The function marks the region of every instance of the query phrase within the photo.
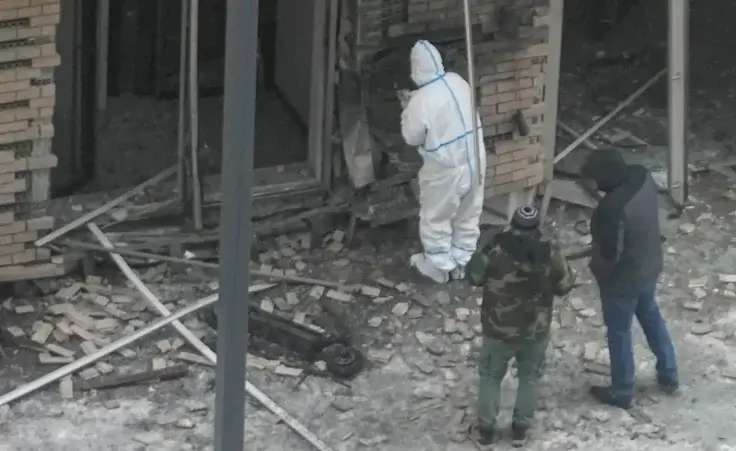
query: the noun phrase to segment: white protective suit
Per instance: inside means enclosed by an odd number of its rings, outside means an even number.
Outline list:
[[[483,206],[486,165],[486,153],[479,115],[472,121],[470,85],[458,74],[445,72],[439,51],[427,41],[420,40],[413,47],[411,53],[411,76],[418,88],[412,95],[402,114],[401,122],[402,134],[408,145],[416,146],[423,159],[423,165],[418,175],[420,190],[420,214],[419,231],[424,253],[414,255],[411,262],[421,273],[439,282],[445,282],[449,279],[448,273],[453,272],[454,277],[464,273],[464,269],[475,249],[480,234],[479,221]],[[473,122],[479,128],[477,149],[480,154],[481,170],[476,169]],[[477,180],[478,171],[482,175],[481,180]]]

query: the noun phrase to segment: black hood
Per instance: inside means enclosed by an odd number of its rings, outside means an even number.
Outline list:
[[[627,180],[629,172],[629,166],[625,161],[622,155],[616,149],[599,149],[590,152],[585,160],[581,170],[581,177],[595,181],[598,189],[604,192],[610,192],[621,185]]]

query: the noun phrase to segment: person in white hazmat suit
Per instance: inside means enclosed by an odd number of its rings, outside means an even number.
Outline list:
[[[412,81],[418,86],[406,102],[401,118],[402,135],[408,145],[417,147],[424,161],[418,175],[420,194],[419,233],[424,252],[411,256],[411,263],[421,274],[439,283],[448,282],[449,278],[463,279],[465,266],[474,252],[480,235],[479,220],[483,206],[486,153],[479,115],[472,113],[470,85],[457,73],[445,72],[440,52],[430,43],[421,39],[412,48],[410,57]],[[478,146],[481,167],[478,171],[474,144],[474,123],[478,130]]]

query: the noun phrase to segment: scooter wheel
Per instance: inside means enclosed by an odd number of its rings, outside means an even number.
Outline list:
[[[327,347],[323,350],[323,357],[326,363],[327,371],[336,377],[346,379],[351,378],[358,374],[363,369],[364,363],[364,357],[357,349],[341,344],[334,344]]]

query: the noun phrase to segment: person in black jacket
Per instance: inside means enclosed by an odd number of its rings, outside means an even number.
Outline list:
[[[599,286],[611,365],[611,386],[593,386],[590,393],[601,402],[626,409],[633,406],[635,373],[631,326],[634,315],[641,325],[649,346],[657,359],[657,378],[660,386],[668,395],[676,392],[679,386],[675,351],[664,320],[657,305],[655,294],[658,279],[663,268],[663,253],[659,219],[657,187],[649,171],[641,165],[628,165],[619,152],[612,149],[601,149],[589,154],[582,167],[582,176],[595,182],[598,190],[605,193],[593,214],[590,227],[593,240],[593,248],[589,266]]]

